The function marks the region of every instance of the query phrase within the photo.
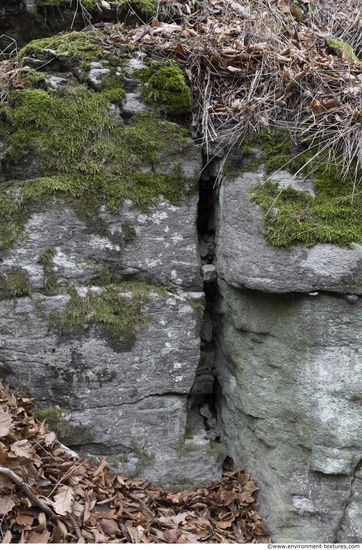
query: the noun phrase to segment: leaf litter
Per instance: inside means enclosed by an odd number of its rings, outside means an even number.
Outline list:
[[[0,538],[2,543],[171,543],[271,543],[271,539],[265,532],[253,494],[258,488],[244,471],[234,472],[232,458],[225,459],[223,479],[191,491],[185,490],[172,493],[144,482],[112,474],[103,457],[97,469],[91,467],[87,459],[74,456],[57,439],[55,434],[46,430],[44,422],[40,424],[35,418],[32,411],[35,399],[16,397],[0,383],[0,419],[4,419],[0,447]],[[10,471],[14,479],[5,474]]]
[[[353,170],[357,181],[357,171],[362,169],[362,64],[354,52],[361,56],[362,46],[362,12],[359,0],[336,0],[326,3],[322,0],[203,0],[160,0],[156,17],[135,29],[122,24],[105,27],[104,33],[111,32],[107,42],[116,49],[129,44],[134,48],[133,53],[141,59],[174,60],[185,72],[194,96],[193,124],[195,137],[203,143],[209,158],[213,149],[209,146],[217,140],[227,152],[236,143],[244,141],[262,131],[270,132],[280,128],[289,132],[294,143],[301,139],[309,147],[317,147],[316,162],[334,162],[344,180]]]

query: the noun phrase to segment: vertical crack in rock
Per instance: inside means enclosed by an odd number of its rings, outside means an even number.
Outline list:
[[[204,167],[199,184],[199,204],[197,224],[199,251],[204,281],[205,306],[200,335],[201,340],[200,361],[197,371],[194,384],[188,399],[188,417],[187,428],[191,432],[202,427],[206,430],[206,436],[210,441],[211,448],[216,455],[224,457],[224,448],[220,440],[220,432],[217,415],[217,389],[218,385],[214,368],[214,357],[215,353],[214,342],[215,326],[214,306],[218,293],[218,287],[216,277],[216,270],[214,266],[215,252],[214,199],[214,187],[218,170],[218,159],[214,159],[209,163],[204,157]]]

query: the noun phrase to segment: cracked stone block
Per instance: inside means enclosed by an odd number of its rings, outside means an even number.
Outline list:
[[[303,246],[292,247],[290,251],[270,246],[261,234],[260,229],[262,225],[263,214],[260,208],[250,202],[248,196],[252,187],[267,177],[262,165],[256,172],[245,172],[234,180],[223,179],[220,187],[219,200],[216,206],[216,254],[218,275],[236,288],[249,288],[269,292],[281,293],[292,292],[310,292],[321,290],[344,293],[349,280],[353,287],[360,276],[362,265],[362,245],[357,244],[353,248],[343,248],[328,244],[318,244],[310,248]],[[291,178],[290,174],[285,173],[284,186],[290,183],[295,189],[312,194],[312,189],[307,181],[302,182],[296,178]],[[362,294],[362,286],[358,283],[352,292],[357,295]]]
[[[260,489],[258,500],[266,531],[272,534],[273,542],[283,543],[356,541],[362,533],[357,511],[361,510],[360,480],[354,474],[362,456],[362,405],[360,397],[362,390],[362,306],[360,300],[351,306],[342,295],[320,292],[316,298],[294,293],[279,295],[250,290],[236,289],[219,278],[220,298],[218,310],[221,320],[215,347],[216,354],[214,363],[220,388],[218,407],[220,411],[221,439],[229,455],[234,458],[236,469],[245,469]],[[342,536],[340,530],[342,521],[344,526]]]

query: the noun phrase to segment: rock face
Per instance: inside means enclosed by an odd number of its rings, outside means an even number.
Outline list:
[[[105,24],[102,32],[71,33],[31,43],[20,54],[25,80],[24,88],[9,94],[7,107],[0,106],[0,253],[0,374],[16,391],[37,397],[39,408],[50,409],[54,419],[47,422],[65,444],[94,459],[104,455],[113,471],[168,487],[185,488],[220,478],[224,447],[239,469],[246,469],[260,488],[259,500],[262,519],[274,542],[360,542],[362,502],[362,344],[362,247],[342,248],[329,244],[272,249],[261,234],[262,210],[248,199],[250,188],[265,178],[265,167],[222,180],[218,171],[224,164],[222,147],[215,147],[215,160],[203,169],[201,148],[192,141],[186,120],[162,101],[162,88],[153,90],[156,103],[145,102],[144,62],[130,58],[121,41],[111,41]],[[13,0],[0,7],[0,20],[33,13],[34,5]],[[279,172],[280,187],[292,187],[313,197],[317,190],[311,182]],[[196,192],[200,172],[200,205]],[[163,69],[175,71],[176,67],[167,63]],[[41,36],[55,33],[49,28]]]
[[[12,221],[5,206],[0,231],[1,253],[0,276],[0,374],[17,392],[37,397],[38,408],[54,411],[57,404],[62,411],[49,425],[63,442],[78,452],[91,458],[105,456],[112,470],[121,474],[148,480],[166,487],[191,487],[220,478],[224,453],[220,444],[212,442],[217,433],[205,430],[204,418],[198,411],[205,395],[212,394],[214,378],[210,374],[211,364],[204,360],[200,365],[200,334],[205,301],[196,227],[198,204],[196,175],[202,170],[201,149],[192,142],[187,129],[164,119],[154,105],[144,104],[134,72],[145,68],[138,60],[120,58],[111,65],[89,54],[81,75],[79,58],[73,53],[57,53],[63,39],[57,39],[51,52],[52,66],[47,66],[47,73],[37,73],[36,85],[9,99],[10,109],[14,100],[55,104],[68,94],[69,105],[75,100],[79,110],[76,117],[83,118],[89,101],[99,101],[96,110],[78,127],[76,118],[66,124],[65,132],[71,141],[72,124],[80,130],[74,142],[86,140],[76,155],[71,151],[71,169],[59,151],[63,144],[56,139],[49,145],[55,123],[60,130],[64,116],[28,129],[35,137],[15,161],[11,154],[9,135],[22,129],[12,127],[3,133],[1,187],[3,204],[19,204],[23,214],[18,219],[17,226],[21,231],[9,241]],[[86,34],[70,34],[70,45],[81,43],[83,53],[105,42],[104,36],[92,30],[88,44]],[[22,65],[39,66],[51,54],[39,41],[35,46],[38,58],[28,49]],[[97,137],[94,120],[102,111],[105,122]],[[110,78],[111,91],[106,91],[103,80]],[[37,139],[43,142],[42,148],[37,149]],[[41,189],[47,189],[44,195],[37,195]],[[87,151],[91,151],[86,169]]]
[[[260,234],[262,211],[248,200],[249,189],[264,175],[262,169],[256,173],[246,173],[233,181],[223,180],[216,208],[216,252],[219,293],[217,308],[219,323],[215,345],[216,355],[214,364],[219,385],[218,407],[221,425],[221,439],[238,467],[249,472],[261,490],[258,498],[264,523],[274,542],[357,542],[361,536],[360,512],[361,508],[360,463],[362,456],[361,433],[362,349],[360,343],[362,316],[359,286],[352,295],[343,296],[344,283],[358,276],[360,269],[360,245],[353,250],[327,245],[318,245],[311,248],[296,247],[291,251],[272,249]]]
[[[321,290],[345,293],[348,281],[357,281],[352,291],[356,294],[362,294],[362,287],[358,281],[362,272],[362,245],[355,245],[355,249],[346,249],[326,244],[322,244],[309,248],[302,246],[295,247],[290,251],[272,248],[260,234],[262,215],[260,208],[251,203],[248,198],[251,187],[266,177],[263,168],[255,172],[246,172],[232,181],[227,179],[220,188],[219,201],[216,210],[217,223],[216,240],[216,253],[219,275],[236,288],[250,288],[272,293],[299,292],[309,292]],[[290,177],[288,183],[299,189],[298,180],[294,182]]]

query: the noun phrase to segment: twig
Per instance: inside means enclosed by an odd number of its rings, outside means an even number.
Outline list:
[[[13,470],[0,466],[0,474],[3,474],[10,478],[18,487],[20,487],[33,503],[37,505],[44,512],[51,517],[54,515],[54,512],[36,496],[25,482],[25,481],[20,478]]]

